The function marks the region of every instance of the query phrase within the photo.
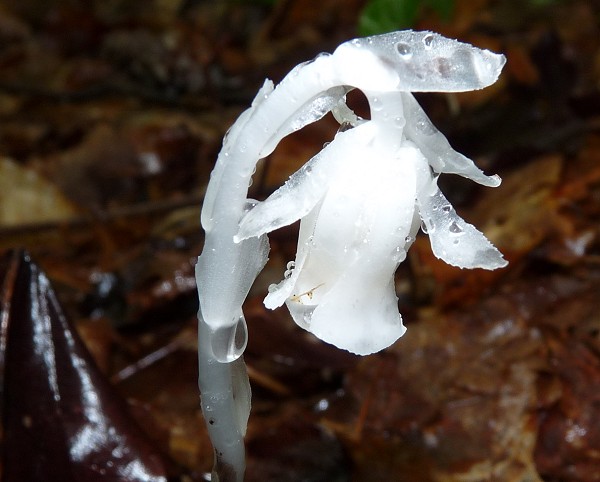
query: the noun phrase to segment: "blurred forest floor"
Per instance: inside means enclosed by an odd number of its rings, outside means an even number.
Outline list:
[[[361,359],[319,342],[294,326],[285,310],[266,311],[261,302],[269,284],[278,281],[295,252],[297,226],[284,229],[271,236],[271,260],[250,294],[245,310],[251,336],[247,353],[254,395],[248,435],[248,481],[405,481],[412,482],[541,481],[600,481],[600,61],[600,5],[593,1],[461,0],[447,22],[425,8],[414,28],[430,29],[507,55],[508,62],[498,84],[479,92],[418,96],[433,120],[457,150],[473,158],[488,173],[499,173],[505,182],[498,189],[482,189],[449,175],[439,180],[460,214],[484,231],[511,263],[499,272],[461,271],[433,258],[425,235],[418,239],[397,276],[397,290],[408,333],[386,352]],[[198,406],[195,316],[197,304],[193,266],[202,246],[199,216],[203,193],[224,133],[267,77],[277,82],[293,66],[354,37],[364,0],[282,0],[275,2],[179,0],[5,0],[0,2],[0,250],[23,246],[47,273],[63,306],[102,371],[129,403],[130,411],[165,459],[173,463],[173,480],[206,480],[213,456]],[[336,122],[328,118],[291,136],[258,168],[250,196],[263,199],[335,134]],[[26,448],[2,443],[3,458],[27,453]],[[2,372],[21,370],[7,363]]]

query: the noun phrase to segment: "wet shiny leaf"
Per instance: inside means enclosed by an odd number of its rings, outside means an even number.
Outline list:
[[[47,278],[24,252],[12,252],[2,260],[1,304],[0,308],[2,351],[2,415],[3,429],[2,460],[4,481],[60,481],[129,480],[143,482],[166,481],[167,465],[131,418],[123,401],[100,372],[77,334],[65,317]]]

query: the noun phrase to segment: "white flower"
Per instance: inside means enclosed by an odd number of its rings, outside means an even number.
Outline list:
[[[426,227],[435,256],[457,267],[494,269],[506,264],[501,255],[480,232],[460,218],[437,186],[437,172],[453,172],[490,186],[499,185],[499,177],[487,177],[468,159],[452,149],[443,135],[437,131],[411,95],[401,92],[402,106],[407,124],[371,120],[336,135],[335,139],[290,178],[288,182],[263,202],[259,203],[242,218],[237,240],[258,236],[301,219],[297,254],[282,282],[271,287],[264,304],[272,310],[285,302],[296,323],[321,339],[351,352],[363,355],[379,351],[389,346],[405,332],[395,295],[394,273],[414,240],[421,223]],[[390,130],[398,135],[390,137]]]
[[[499,252],[472,226],[460,219],[436,186],[437,175],[443,172],[459,174],[487,186],[498,186],[500,178],[485,176],[470,160],[454,151],[425,115],[409,92],[459,92],[484,88],[497,80],[506,58],[430,32],[417,32],[408,30],[344,42],[331,54],[318,55],[314,60],[298,65],[276,86],[266,80],[251,105],[228,130],[206,191],[201,217],[206,239],[196,267],[199,302],[199,384],[202,395],[202,408],[216,453],[214,475],[242,481],[245,467],[243,438],[250,407],[250,388],[242,357],[248,334],[241,306],[254,280],[267,261],[269,248],[266,232],[302,219],[296,261],[290,263],[281,283],[272,287],[264,303],[271,309],[286,303],[297,323],[324,340],[356,353],[367,354],[386,348],[404,333],[394,288],[394,273],[413,241],[421,222],[427,228],[435,255],[456,266],[494,269],[505,264]],[[283,138],[330,113],[353,128],[340,134],[262,204],[247,199],[248,187],[257,162],[271,153]],[[354,88],[364,91],[371,109],[371,121],[362,121],[345,104],[346,93]]]

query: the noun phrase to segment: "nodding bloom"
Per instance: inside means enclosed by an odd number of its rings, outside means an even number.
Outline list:
[[[405,332],[398,309],[393,277],[421,226],[427,232],[435,255],[456,267],[494,269],[507,264],[499,253],[477,229],[461,219],[437,187],[437,177],[442,173],[454,173],[488,186],[499,186],[500,178],[483,174],[470,160],[453,150],[424,113],[410,92],[460,92],[485,88],[496,81],[505,62],[505,57],[434,33],[407,30],[353,40],[341,44],[335,51],[296,66],[277,86],[267,79],[249,108],[242,113],[226,134],[206,191],[200,219],[205,232],[204,247],[196,265],[199,305],[199,385],[202,396],[202,409],[215,451],[214,477],[242,482],[245,465],[243,439],[250,408],[250,387],[242,357],[247,341],[247,328],[241,305],[269,256],[268,232],[301,219],[297,254],[278,285],[271,286],[264,303],[271,309],[286,303],[296,323],[329,343],[358,354],[369,354],[387,347]],[[342,126],[335,138],[264,202],[248,200],[248,187],[257,162],[271,154],[284,137],[320,119],[330,111]],[[369,120],[360,119],[344,102],[351,89],[360,89],[368,99],[371,115]]]
[[[469,159],[453,150],[446,139],[433,125],[410,93],[400,93],[395,104],[385,102],[371,120],[365,121],[349,114],[345,103],[336,110],[342,121],[355,126],[337,134],[333,140],[266,200],[257,204],[242,218],[236,240],[250,239],[301,219],[296,259],[290,263],[282,281],[270,288],[264,304],[272,309],[285,303],[296,323],[325,341],[354,353],[363,355],[376,352],[389,346],[405,332],[395,293],[394,272],[404,259],[421,226],[429,236],[434,254],[449,264],[462,268],[494,269],[507,265],[500,252],[474,227],[459,216],[437,186],[439,173],[456,173],[488,186],[500,185],[500,177],[484,175]]]

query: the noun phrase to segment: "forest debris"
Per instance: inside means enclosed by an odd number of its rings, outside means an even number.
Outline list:
[[[29,224],[68,219],[77,214],[78,210],[63,194],[54,184],[47,180],[30,168],[21,166],[9,158],[0,157],[0,225],[5,226],[23,224]]]

